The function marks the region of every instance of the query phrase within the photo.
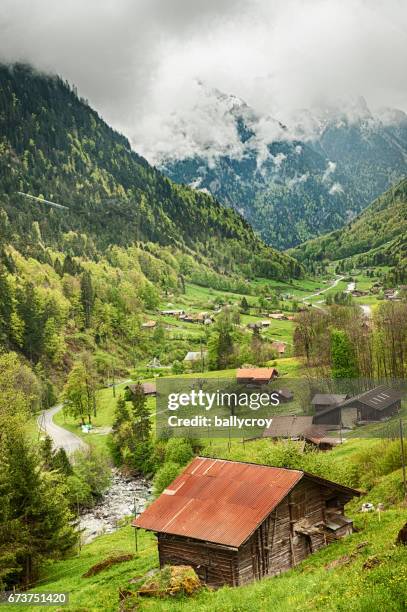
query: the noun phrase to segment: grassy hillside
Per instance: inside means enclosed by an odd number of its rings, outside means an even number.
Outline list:
[[[406,270],[407,250],[407,179],[405,179],[386,192],[376,200],[364,211],[344,228],[305,243],[290,252],[301,261],[307,263],[325,260],[338,260],[350,258],[358,265],[387,265],[397,267],[400,273]]]
[[[367,515],[359,513],[361,500],[354,501],[347,510],[360,531],[312,555],[297,567],[277,577],[266,579],[244,587],[220,589],[216,591],[204,590],[193,598],[170,599],[139,598],[137,610],[197,610],[208,611],[218,609],[229,611],[244,610],[274,609],[280,612],[290,612],[300,605],[304,610],[353,611],[381,610],[397,611],[405,609],[407,603],[405,586],[407,578],[407,548],[394,544],[398,532],[406,519],[405,507],[400,504],[399,494],[390,502],[386,496],[401,479],[400,469],[380,478],[362,501],[384,501],[387,509],[379,515],[376,511]],[[157,567],[156,541],[152,534],[138,531],[138,550],[136,554],[134,534],[128,525],[113,534],[100,537],[82,549],[77,557],[55,563],[45,571],[35,591],[62,591],[71,593],[68,610],[117,610],[119,589],[136,589],[138,581],[151,569]],[[318,454],[328,458],[337,478],[344,465],[348,472],[352,461],[371,446],[371,441],[354,440],[328,454]],[[93,565],[112,555],[135,552],[135,559],[112,567],[91,578],[84,578],[83,574]],[[266,448],[272,446],[268,440],[245,445],[246,452],[252,453],[255,446]],[[236,454],[237,446],[242,443],[233,442],[232,454]],[[254,460],[252,456],[245,456],[246,460]],[[212,450],[222,452],[220,447]]]

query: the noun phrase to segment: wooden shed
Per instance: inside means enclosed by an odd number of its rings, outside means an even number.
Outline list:
[[[352,497],[361,495],[358,491],[301,471],[197,456],[153,503],[134,521],[133,526],[157,533],[160,566],[190,564],[203,581],[215,587],[224,585],[237,586],[268,576],[273,576],[289,569],[320,548],[352,531],[352,521],[344,515],[344,506]]]
[[[286,343],[279,341],[273,341],[271,345],[271,348],[277,352],[280,356],[284,354],[286,350]]]
[[[305,438],[307,431],[311,429],[313,417],[312,416],[282,415],[272,417],[272,422],[270,427],[265,429],[263,433],[263,437],[278,439],[281,438],[285,439],[286,438],[294,440],[301,438]]]
[[[140,386],[145,396],[156,396],[156,384],[154,383],[140,383],[136,384],[129,384],[125,387],[125,391],[127,391],[132,395],[136,394],[138,386],[139,387]]]
[[[236,375],[236,379],[237,383],[242,384],[262,385],[270,383],[272,379],[276,378],[278,376],[278,372],[274,367],[268,368],[241,368],[237,370]]]
[[[341,408],[343,425],[351,426],[357,423],[362,424],[368,422],[380,421],[389,418],[397,413],[400,409],[402,396],[400,392],[383,385],[377,387],[349,399],[342,403]]]
[[[382,385],[359,394],[344,401],[336,405],[328,407],[316,413],[313,419],[313,424],[324,424],[334,426],[342,426],[350,428],[357,424],[360,424],[384,420],[389,418],[394,415],[400,410],[401,404],[401,392]]]
[[[311,402],[315,410],[316,415],[320,412],[324,411],[328,408],[332,408],[341,404],[349,397],[345,394],[324,394],[318,393],[312,398]]]

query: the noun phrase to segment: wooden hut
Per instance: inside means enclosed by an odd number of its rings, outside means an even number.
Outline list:
[[[301,438],[305,438],[306,433],[312,426],[312,416],[283,415],[279,416],[274,416],[270,427],[265,429],[263,433],[263,437],[278,439],[281,438],[285,439],[286,438],[294,440]]]
[[[357,424],[360,424],[385,420],[396,414],[400,410],[401,404],[401,392],[382,385],[359,394],[344,401],[338,404],[324,409],[317,412],[313,419],[313,423],[318,425],[323,424],[329,425],[342,426],[350,428]]]
[[[401,404],[401,392],[382,385],[377,387],[349,399],[342,403],[341,407],[343,424],[351,426],[357,423],[365,423],[384,420],[389,418],[394,415],[400,410]]]
[[[328,408],[331,408],[343,403],[349,396],[345,394],[324,394],[318,393],[312,398],[311,402],[315,410],[316,415],[320,412],[324,411]]]
[[[154,383],[141,383],[140,385],[143,392],[145,396],[156,396],[156,384]],[[138,385],[136,384],[129,384],[125,387],[125,391],[128,391],[130,395],[134,395],[136,394]]]
[[[278,372],[274,367],[268,368],[241,368],[237,370],[236,375],[236,379],[237,383],[242,384],[262,385],[270,383],[272,379],[276,378],[278,376]]]
[[[351,532],[353,522],[344,515],[344,506],[352,497],[360,495],[358,491],[301,471],[211,458],[197,457],[185,469],[134,522],[133,526],[155,532],[157,536],[160,567],[167,565],[191,565],[203,581],[216,587],[241,585],[266,576],[272,576],[287,570],[330,542]]]
[[[286,343],[279,341],[273,341],[271,345],[271,348],[278,353],[279,356],[285,355],[284,354],[286,350]]]

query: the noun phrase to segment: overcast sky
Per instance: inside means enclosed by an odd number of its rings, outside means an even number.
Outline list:
[[[174,136],[175,115],[183,117],[185,130],[191,129],[203,90],[198,82],[241,97],[257,110],[281,118],[286,118],[293,109],[333,104],[344,97],[364,95],[371,107],[392,106],[407,110],[407,3],[402,0],[67,0],[2,0],[0,6],[0,56],[3,61],[25,60],[43,70],[56,72],[76,85],[79,90],[110,124],[124,132],[132,141],[134,148],[153,160],[156,147],[177,146]]]

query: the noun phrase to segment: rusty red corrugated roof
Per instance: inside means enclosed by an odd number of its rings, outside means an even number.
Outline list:
[[[224,460],[196,457],[169,486],[134,522],[135,526],[158,532],[163,532],[221,544],[233,547],[239,547],[276,506],[280,503],[293,487],[303,476],[303,472],[296,470],[242,463]]]
[[[241,368],[237,370],[236,375],[237,380],[250,380],[254,382],[259,381],[268,381],[279,374],[275,368],[271,367],[272,368]]]

